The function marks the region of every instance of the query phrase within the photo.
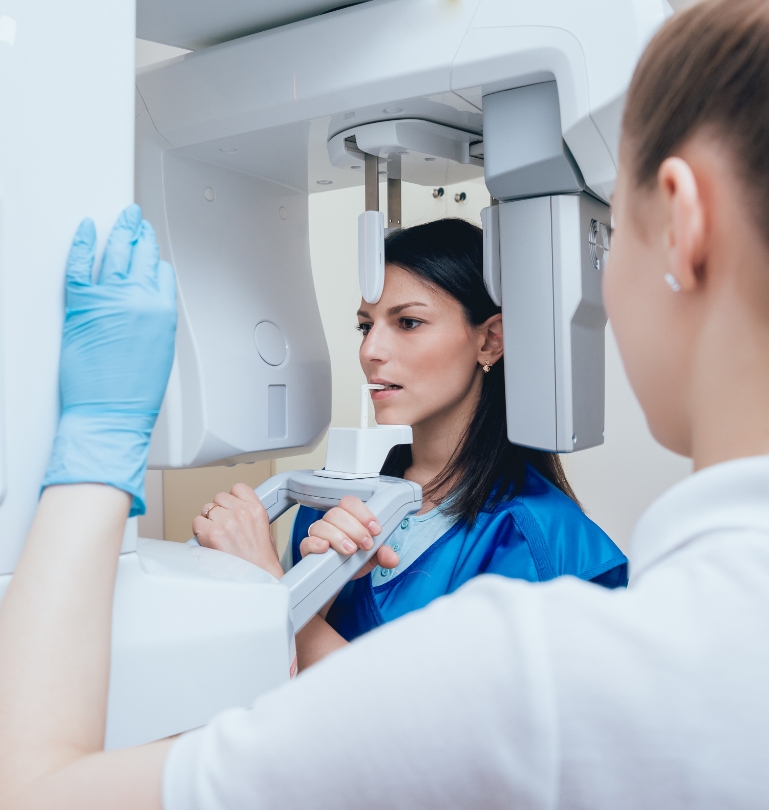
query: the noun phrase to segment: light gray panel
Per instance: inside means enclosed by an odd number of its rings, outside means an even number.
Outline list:
[[[195,50],[318,15],[343,5],[351,5],[355,3],[341,3],[337,0],[215,0],[137,0],[137,37],[159,43]]]
[[[483,116],[485,179],[491,195],[498,200],[508,200],[581,191],[584,187],[584,180],[562,137],[560,113],[557,84],[551,81],[483,96]]]
[[[553,319],[553,283],[550,197],[503,203],[499,206],[500,254],[502,285],[506,398],[508,437],[511,442],[531,447],[552,450],[556,449],[555,353]]]
[[[558,451],[567,452],[603,444],[605,385],[605,325],[607,320],[602,300],[602,278],[605,255],[591,252],[590,237],[593,223],[603,223],[607,237],[610,230],[610,208],[584,192],[580,195],[552,197],[556,366],[558,421]]]
[[[287,434],[287,389],[285,385],[270,385],[268,388],[268,439],[284,439]]]

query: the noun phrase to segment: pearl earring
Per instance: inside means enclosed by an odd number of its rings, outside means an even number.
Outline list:
[[[674,276],[670,273],[665,273],[664,279],[669,286],[673,292],[677,292],[681,290],[680,284],[679,284]]]

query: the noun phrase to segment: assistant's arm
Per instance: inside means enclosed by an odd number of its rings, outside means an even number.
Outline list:
[[[109,674],[112,605],[116,568],[127,515],[143,512],[143,481],[150,438],[172,364],[176,320],[175,285],[172,268],[159,260],[154,234],[135,205],[122,213],[109,239],[98,282],[91,282],[96,233],[89,219],[80,226],[67,262],[66,311],[60,363],[61,418],[41,500],[20,560],[0,609],[0,808],[55,808],[59,810],[154,810],[161,807],[161,774],[169,742],[126,751],[103,753]]]
[[[20,561],[0,607],[0,757],[0,806],[65,810],[159,808],[162,767],[169,744],[165,742],[123,752],[103,753],[109,673],[112,602],[117,562],[131,499],[125,492],[98,483],[48,487],[43,494]]]

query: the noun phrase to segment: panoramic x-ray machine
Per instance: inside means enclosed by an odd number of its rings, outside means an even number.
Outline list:
[[[492,203],[484,211],[484,282],[503,312],[509,440],[560,453],[595,446],[603,441],[604,331],[601,279],[610,245],[609,197],[615,181],[622,101],[636,60],[648,38],[671,10],[664,0],[372,0],[337,9],[335,0],[209,3],[197,0],[128,0],[25,3],[11,0],[0,5],[0,95],[5,120],[0,135],[4,409],[0,450],[0,591],[7,585],[29,526],[55,428],[63,262],[76,222],[92,215],[103,239],[118,211],[135,195],[158,234],[162,254],[177,270],[180,314],[175,364],[151,448],[150,467],[165,469],[246,462],[304,452],[318,443],[330,424],[331,367],[311,277],[307,194],[365,184],[365,205],[359,220],[359,276],[364,299],[377,301],[384,281],[383,234],[401,223],[400,182],[439,186],[484,176]],[[373,551],[344,557],[333,551],[304,560],[278,581],[246,561],[192,544],[139,540],[129,524],[117,579],[107,744],[112,747],[149,741],[204,724],[218,709],[251,703],[260,693],[290,678],[294,634],[365,562]],[[273,519],[294,502],[325,508],[354,493],[369,504],[385,527],[379,541],[422,503],[419,486],[377,475],[390,446],[411,441],[409,426],[367,426],[330,430],[326,469],[278,475],[256,490]],[[195,51],[133,74],[134,36]],[[387,180],[387,217],[379,211],[379,180]]]

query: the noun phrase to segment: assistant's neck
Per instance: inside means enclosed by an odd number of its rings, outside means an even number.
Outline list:
[[[695,470],[738,458],[769,454],[769,320],[763,312],[751,312],[746,315],[744,304],[738,308],[736,304],[711,318],[701,339],[695,359],[689,403],[691,431],[691,452]]]

